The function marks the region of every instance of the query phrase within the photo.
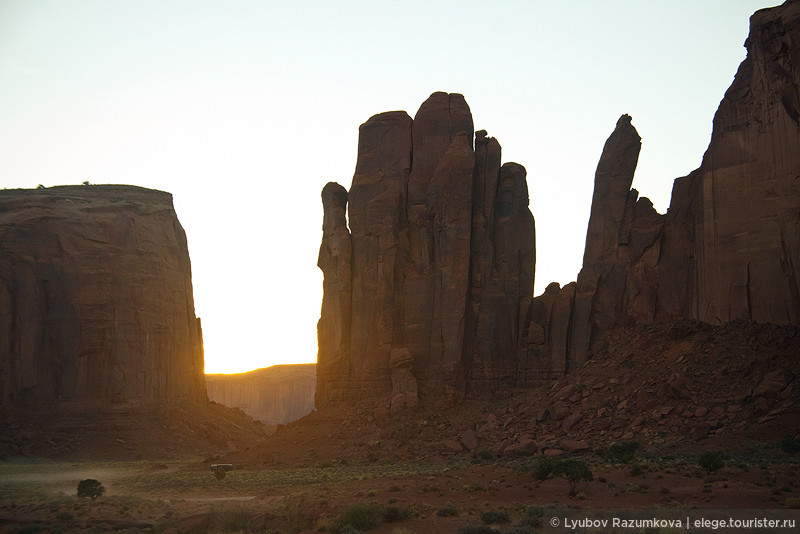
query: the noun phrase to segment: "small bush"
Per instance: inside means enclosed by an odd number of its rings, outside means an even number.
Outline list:
[[[453,504],[448,502],[442,507],[437,511],[437,516],[442,517],[455,517],[459,515],[459,511]]]
[[[788,454],[794,454],[800,452],[800,439],[797,439],[791,436],[787,436],[782,440],[781,445],[781,449]]]
[[[378,505],[370,504],[356,504],[345,509],[338,518],[337,527],[338,532],[347,532],[346,528],[366,530],[379,526],[384,521],[384,515],[383,511]]]
[[[613,461],[619,463],[629,463],[635,458],[636,452],[640,447],[640,443],[635,441],[630,441],[628,442],[623,442],[611,445],[607,453],[608,458]]]
[[[697,464],[709,473],[715,472],[725,466],[725,462],[720,452],[712,452],[708,451],[698,456],[697,460]]]
[[[100,482],[94,479],[86,479],[79,482],[77,488],[77,496],[80,498],[84,498],[88,497],[93,500],[105,493],[105,488]]]
[[[518,525],[525,527],[537,527],[537,528],[541,526],[541,520],[544,514],[543,508],[539,507],[530,507],[526,509],[524,516],[523,516]]]
[[[384,510],[383,516],[383,520],[388,523],[393,523],[402,521],[406,520],[411,517],[412,513],[410,509],[405,507],[391,506],[387,506]]]
[[[569,496],[575,496],[577,493],[577,484],[582,481],[591,481],[593,478],[591,471],[585,463],[579,460],[569,459],[559,459],[548,457],[541,457],[523,470],[532,472],[534,479],[541,481],[546,479],[551,476],[556,477],[564,477],[570,484]]]
[[[250,515],[246,508],[239,506],[229,508],[222,505],[222,507],[214,507],[209,511],[211,531],[228,532],[245,531],[250,519]]]
[[[482,523],[487,524],[485,525],[506,523],[510,522],[510,518],[508,512],[504,510],[493,510],[482,513],[481,518]]]
[[[638,476],[643,474],[643,469],[640,463],[634,463],[630,465],[629,471],[632,477],[633,476]]]
[[[588,466],[582,461],[571,459],[559,461],[553,469],[553,475],[563,477],[569,482],[570,486],[569,495],[574,497],[577,493],[577,485],[582,481],[591,481],[593,477],[592,473]]]
[[[542,456],[534,461],[529,469],[532,473],[535,480],[540,481],[546,480],[549,476],[553,474],[554,469],[560,461],[552,457]]]

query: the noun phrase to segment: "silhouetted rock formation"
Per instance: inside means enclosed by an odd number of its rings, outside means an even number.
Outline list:
[[[789,1],[780,7],[758,11],[751,18],[750,34],[745,44],[748,51],[714,118],[712,139],[700,168],[687,177],[676,181],[675,189],[689,189],[691,197],[690,206],[675,205],[681,196],[674,194],[668,220],[673,209],[677,215],[670,220],[676,228],[684,227],[684,234],[692,244],[694,263],[690,265],[683,300],[672,303],[666,311],[716,323],[742,318],[778,324],[800,324],[800,294],[797,289],[800,259],[800,2]],[[678,250],[669,259],[676,263]]]
[[[298,364],[296,365],[279,365],[238,374],[206,374],[206,385],[209,399],[227,406],[239,408],[253,418],[267,424],[284,424],[299,419],[314,410],[314,402],[316,378],[316,364]]]
[[[711,141],[700,168],[686,177],[675,179],[670,207],[665,217],[655,212],[650,202],[630,188],[641,142],[627,115],[622,117],[606,144],[598,167],[583,265],[576,286],[552,287],[534,301],[532,332],[553,330],[552,303],[574,300],[568,337],[563,335],[563,328],[556,328],[558,335],[540,336],[539,344],[531,344],[532,357],[551,362],[557,372],[566,352],[568,356],[564,371],[581,364],[590,353],[594,334],[614,328],[677,319],[694,319],[716,325],[738,319],[786,325],[800,325],[800,294],[798,290],[798,268],[800,264],[800,120],[800,1],[756,12],[751,18],[751,32],[746,42],[748,56],[742,63],[715,116]],[[566,306],[562,305],[559,324],[563,326]]]
[[[529,211],[525,169],[513,163],[500,167],[500,145],[483,131],[477,136],[477,158],[473,145],[473,124],[470,111],[461,94],[434,93],[420,108],[413,121],[404,111],[375,115],[360,127],[357,167],[349,193],[337,184],[329,184],[323,189],[324,224],[319,264],[324,274],[325,293],[318,331],[319,345],[317,395],[318,407],[338,400],[389,399],[392,411],[418,405],[420,398],[458,400],[471,390],[493,389],[503,380],[514,380],[518,365],[520,340],[532,292],[535,260],[533,218]],[[348,201],[350,236],[345,225],[344,205]],[[487,336],[474,336],[478,329]]]
[[[0,190],[0,405],[3,409],[129,405],[176,402],[181,399],[206,401],[201,327],[194,311],[190,264],[185,234],[177,219],[169,193],[128,186],[70,186],[36,190]]]
[[[548,286],[544,294],[532,300],[535,259],[534,221],[529,211],[524,167],[511,163],[500,166],[500,144],[478,131],[472,149],[472,118],[462,96],[435,93],[423,104],[413,122],[403,111],[377,115],[361,126],[357,167],[350,193],[350,244],[343,214],[346,195],[342,187],[331,183],[322,194],[326,221],[319,263],[325,275],[325,298],[319,332],[318,407],[340,400],[390,401],[392,412],[430,400],[453,402],[467,395],[501,394],[509,388],[559,376],[586,362],[598,334],[615,328],[686,318],[716,324],[741,319],[787,325],[800,325],[800,31],[800,1],[790,1],[779,7],[757,11],[752,18],[746,56],[715,117],[711,143],[700,168],[675,182],[669,213],[661,215],[631,186],[642,142],[628,115],[623,115],[606,143],[597,169],[583,265],[575,284]],[[336,203],[329,202],[330,189],[337,188]]]

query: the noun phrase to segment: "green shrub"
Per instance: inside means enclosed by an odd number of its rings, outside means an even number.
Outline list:
[[[222,507],[212,507],[209,513],[210,525],[212,532],[216,531],[221,532],[234,532],[246,530],[250,517],[248,510],[242,506],[230,507],[220,506]]]
[[[701,454],[697,457],[697,464],[709,473],[715,472],[724,467],[725,463],[721,453],[717,451],[713,452],[709,451]]]
[[[643,469],[640,463],[634,463],[630,465],[629,471],[632,476],[638,476],[643,474]]]
[[[372,504],[356,504],[345,509],[338,518],[337,525],[339,532],[347,532],[346,528],[366,530],[379,526],[384,521],[384,515],[383,511],[378,505]]]
[[[537,458],[529,468],[532,472],[534,479],[540,481],[546,480],[553,472],[555,467],[561,461],[551,457],[543,456],[538,458]]]
[[[94,500],[105,492],[104,486],[98,481],[94,479],[84,479],[79,482],[77,488],[77,496],[80,498],[84,498],[88,497]]]
[[[640,443],[635,441],[630,441],[628,442],[623,442],[611,445],[608,450],[607,457],[612,461],[619,463],[629,463],[634,459],[637,451],[640,447]]]
[[[531,471],[535,480],[546,480],[549,476],[565,478],[570,484],[569,496],[575,496],[577,493],[577,486],[580,481],[591,481],[593,478],[591,471],[585,463],[579,460],[571,459],[558,459],[550,457],[540,457],[525,469]]]
[[[591,481],[593,478],[592,473],[588,466],[582,461],[571,459],[560,460],[553,469],[553,476],[559,476],[566,479],[570,485],[569,495],[574,497],[577,493],[577,485],[582,481]]]
[[[442,507],[437,511],[437,516],[442,517],[455,517],[459,515],[458,509],[451,503],[448,502]]]
[[[387,506],[384,510],[383,516],[383,520],[388,523],[391,523],[403,521],[411,517],[412,514],[410,509],[405,507],[391,506]]]
[[[789,497],[791,498],[787,498],[784,504],[785,509],[786,508],[793,509],[800,509],[800,498],[796,497]]]
[[[788,454],[794,454],[800,451],[800,439],[797,439],[791,436],[787,436],[782,440],[781,445],[782,450]]]
[[[523,516],[518,525],[525,527],[537,527],[537,528],[541,526],[541,520],[544,514],[544,509],[540,507],[530,507],[526,509],[524,516]]]
[[[485,525],[506,523],[510,522],[510,518],[508,512],[504,510],[493,510],[482,513],[481,518],[482,523],[487,524]]]

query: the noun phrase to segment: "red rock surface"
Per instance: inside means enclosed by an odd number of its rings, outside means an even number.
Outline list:
[[[497,389],[502,382],[513,382],[519,363],[519,345],[532,293],[535,258],[533,218],[529,211],[525,168],[516,164],[500,165],[500,145],[478,131],[477,154],[473,148],[473,125],[470,111],[461,94],[434,93],[421,107],[413,120],[402,111],[376,115],[361,126],[356,171],[348,194],[337,184],[328,184],[322,192],[325,218],[319,264],[324,276],[323,308],[318,328],[319,341],[317,403],[319,407],[342,401],[374,401],[380,410],[398,411],[426,400],[452,403],[471,393]],[[344,203],[349,211],[349,237],[344,217]]]
[[[687,319],[720,325],[737,319],[800,326],[800,74],[800,2],[790,2],[753,14],[745,58],[715,117],[710,146],[699,169],[676,181],[668,214],[657,214],[650,201],[631,188],[642,142],[629,116],[623,115],[606,143],[597,168],[583,264],[576,283],[561,287],[551,284],[543,295],[532,299],[535,261],[535,229],[530,211],[524,167],[511,163],[500,166],[500,144],[478,131],[472,149],[472,118],[462,96],[435,93],[422,105],[413,122],[403,111],[377,115],[362,126],[357,170],[351,187],[349,208],[352,237],[352,309],[336,316],[322,312],[319,362],[338,362],[336,368],[322,365],[316,400],[320,406],[341,400],[368,400],[385,412],[391,399],[407,392],[423,403],[434,401],[449,404],[469,396],[506,395],[510,388],[556,378],[584,364],[596,351],[599,337],[610,330]],[[332,321],[351,325],[352,343],[348,352],[327,328]],[[391,355],[400,350],[409,351],[413,365],[391,366]],[[339,273],[324,269],[326,285],[346,286]]]
[[[0,190],[0,407],[7,409],[98,407],[206,400],[201,325],[195,316],[187,241],[168,193],[129,186],[68,186],[34,190]]]
[[[299,419],[314,410],[314,401],[316,378],[316,364],[296,364],[294,365],[277,365],[244,373],[228,374],[206,374],[205,379],[209,399],[223,405],[238,408],[251,417],[266,424],[274,425],[287,423]]]
[[[800,86],[800,3],[788,2],[780,7],[757,11],[751,19],[751,31],[746,43],[748,53],[715,116],[711,141],[700,168],[675,182],[670,207],[665,217],[655,212],[650,201],[630,188],[641,142],[628,116],[623,116],[606,144],[598,166],[583,265],[575,287],[566,286],[556,298],[554,287],[536,299],[529,337],[529,357],[560,364],[564,353],[568,353],[565,370],[579,365],[595,351],[593,345],[601,331],[679,319],[697,320],[718,325],[740,319],[784,325],[800,325],[800,292],[798,288],[800,241],[800,120],[797,102]],[[553,300],[567,301],[574,298],[568,335],[541,335],[554,329]],[[560,325],[567,315],[562,304]]]

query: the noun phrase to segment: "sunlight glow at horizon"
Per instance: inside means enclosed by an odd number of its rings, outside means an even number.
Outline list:
[[[303,363],[316,361],[316,326],[322,297],[322,276],[316,265],[322,223],[321,188],[330,180],[349,188],[355,165],[359,125],[376,113],[404,108],[411,117],[434,90],[463,93],[473,113],[476,130],[485,129],[503,146],[503,162],[515,161],[526,167],[537,236],[536,295],[553,280],[563,284],[575,280],[581,265],[595,170],[603,145],[621,114],[630,113],[643,143],[634,185],[662,214],[668,207],[673,180],[698,167],[709,142],[712,118],[744,55],[750,14],[774,2],[750,0],[639,2],[625,0],[402,1],[285,2],[248,0],[74,0],[0,0],[0,188],[23,188],[82,183],[124,183],[170,191],[190,246],[196,313],[203,321],[206,373],[240,372],[282,363]]]

